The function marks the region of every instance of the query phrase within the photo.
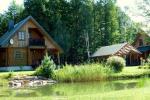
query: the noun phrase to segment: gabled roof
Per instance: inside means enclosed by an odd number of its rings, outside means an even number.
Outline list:
[[[7,47],[9,42],[9,41],[16,32],[25,24],[30,20],[32,20],[33,21],[36,26],[37,24],[37,26],[40,30],[40,32],[41,30],[43,34],[48,37],[48,38],[57,49],[61,52],[63,52],[62,48],[54,41],[51,37],[44,29],[32,16],[28,16],[28,17],[16,24],[15,24],[13,29],[9,31],[6,32],[0,39],[0,46],[3,47]]]
[[[118,44],[107,46],[102,47],[97,50],[92,56],[93,57],[106,56],[112,55],[116,53],[128,43],[120,43],[122,44]]]
[[[14,28],[11,30],[10,30],[5,33],[4,34],[1,38],[0,36],[0,46],[3,46],[7,44],[10,39],[15,33],[18,29],[20,29],[25,22],[28,22],[26,21],[30,18],[28,16],[27,18],[14,25]]]
[[[102,47],[95,52],[91,57],[98,57],[105,56],[118,55],[119,56],[123,55],[127,55],[131,52],[138,53],[136,54],[140,54],[142,53],[135,48],[129,44],[127,43],[120,43],[122,44],[118,44],[107,46]]]

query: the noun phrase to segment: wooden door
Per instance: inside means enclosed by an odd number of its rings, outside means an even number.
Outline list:
[[[44,55],[44,50],[42,49],[32,49],[31,51],[32,65],[33,66],[37,67],[38,66],[40,65]]]

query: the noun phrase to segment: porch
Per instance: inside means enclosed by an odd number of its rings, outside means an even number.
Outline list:
[[[43,59],[46,52],[48,52],[48,55],[50,55],[52,59],[53,59],[56,64],[60,64],[59,56],[59,52],[55,49],[49,49],[45,47],[30,47],[26,48],[0,48],[0,65],[1,67],[12,66],[33,66],[31,67],[35,68],[41,64],[42,59]]]
[[[130,52],[129,53],[125,58],[126,60],[126,65],[129,66],[135,66],[140,65],[140,59],[141,55],[136,53],[132,51]]]

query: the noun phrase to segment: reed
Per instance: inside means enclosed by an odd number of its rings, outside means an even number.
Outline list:
[[[94,63],[92,64],[75,65],[66,65],[61,69],[55,70],[53,77],[56,80],[62,82],[78,82],[91,81],[95,81],[104,80],[112,73],[112,69],[111,71],[110,67],[106,67],[105,65],[96,63]]]

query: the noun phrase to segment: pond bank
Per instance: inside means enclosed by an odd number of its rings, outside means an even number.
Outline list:
[[[131,79],[135,79],[143,77],[149,77],[150,75],[150,69],[146,69],[142,68],[144,69],[139,69],[137,65],[136,67],[125,67],[122,72],[118,73],[113,73],[107,76],[102,78],[102,77],[93,78],[93,80],[91,78],[93,77],[89,78],[89,81],[104,81],[107,80],[105,81],[110,80],[120,80]],[[35,71],[22,71],[18,72],[1,72],[0,75],[0,79],[7,79],[12,77],[12,78],[16,76],[32,76]],[[86,80],[80,80],[82,81],[81,82],[86,82]],[[63,80],[61,81],[58,80],[58,82],[64,82]],[[70,81],[69,79],[67,82],[72,82],[71,79]],[[83,73],[83,77],[84,75],[86,73]],[[77,82],[80,82],[80,81],[77,81]],[[75,82],[76,82],[76,81],[74,81],[72,81]],[[76,78],[78,78],[77,76]]]
[[[23,76],[21,77],[17,77],[11,78],[11,81],[10,79],[8,85],[9,83],[9,87],[14,88],[29,87],[34,87],[48,85],[54,84],[57,82],[53,80],[48,78],[33,76]]]
[[[52,85],[47,85],[39,87],[28,87],[13,89],[11,88],[7,88],[7,86],[1,87],[0,94],[0,100],[27,100],[25,99],[32,100],[47,100],[45,99],[52,100],[58,99],[76,100],[102,100],[100,99],[109,100],[149,100],[150,97],[149,92],[150,94],[149,88],[150,90],[150,80],[147,78],[143,79],[142,77],[141,79],[133,80],[114,81],[100,82],[87,82],[81,83],[83,82],[75,83],[60,83]]]
[[[82,82],[99,81],[103,81],[114,80],[118,80],[135,79],[145,77],[149,77],[150,75],[150,69],[148,68],[140,68],[137,66],[129,67],[125,67],[122,72],[118,73],[115,73],[108,69],[108,67],[106,67],[104,68],[96,64],[92,64],[94,65],[83,67],[85,66],[78,67],[74,66],[76,67],[67,67],[59,70],[55,72],[56,76],[56,77],[53,78],[60,82]]]
[[[146,68],[145,70],[145,68],[139,69],[139,67],[137,66],[133,66],[135,67],[125,67],[122,72],[119,73],[115,73],[108,77],[110,78],[107,79],[114,80],[121,80],[132,79],[136,79],[146,77],[150,77],[150,69]]]

